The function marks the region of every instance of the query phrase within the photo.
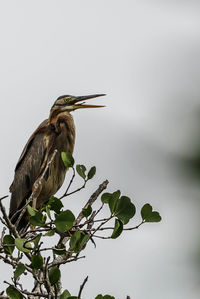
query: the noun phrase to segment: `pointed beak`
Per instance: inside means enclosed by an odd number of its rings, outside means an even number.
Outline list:
[[[105,94],[93,94],[95,95],[80,96],[75,98],[77,99],[73,100],[73,107],[75,111],[75,109],[86,108],[97,108],[106,107],[103,105],[95,105],[85,104],[85,101],[88,100],[99,97],[107,95]]]

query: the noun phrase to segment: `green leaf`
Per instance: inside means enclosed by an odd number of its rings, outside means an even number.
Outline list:
[[[104,193],[103,195],[102,193],[101,199],[102,203],[109,203],[110,199],[112,198],[112,194],[110,193]]]
[[[95,299],[115,299],[115,297],[108,295],[104,295],[104,296],[100,294],[101,295],[96,296]]]
[[[74,165],[74,159],[71,153],[66,152],[62,152],[61,155],[62,160],[66,168],[73,167]]]
[[[112,214],[114,213],[116,205],[119,199],[120,193],[119,189],[118,191],[117,191],[113,193],[112,194],[112,195],[109,200],[109,202],[108,202],[111,213]]]
[[[36,251],[40,240],[42,236],[42,233],[38,234],[37,237],[32,241],[34,242],[34,246],[33,251],[35,252]]]
[[[71,295],[68,290],[63,290],[65,291],[61,294],[60,299],[68,299]]]
[[[51,268],[49,272],[49,278],[51,285],[52,285],[56,284],[59,280],[61,275],[60,270],[57,266],[55,266]]]
[[[19,263],[15,271],[14,272],[14,278],[17,279],[20,275],[24,273],[25,269],[26,269],[24,264],[20,263],[20,265]]]
[[[32,261],[31,265],[33,269],[42,269],[43,265],[43,259],[41,255],[33,255],[32,257]]]
[[[75,218],[74,214],[69,210],[65,210],[67,211],[64,211],[57,215],[55,215],[56,221],[55,219],[55,224],[57,229],[62,232],[66,231],[72,228]]]
[[[90,237],[89,235],[79,231],[76,231],[72,236],[70,240],[70,249],[76,253],[77,253],[81,250],[82,250],[84,246]]]
[[[26,240],[27,239],[21,238],[16,238],[15,240],[15,244],[18,250],[24,252],[30,252],[30,249],[27,248],[31,248],[31,244],[29,243],[27,243],[25,244]],[[26,246],[26,248],[24,247],[24,243]]]
[[[87,208],[83,208],[82,211],[83,216],[87,218],[92,212],[92,208],[91,205],[87,205],[89,206]]]
[[[3,244],[4,250],[6,254],[12,255],[13,252],[15,247],[14,244],[15,246],[15,239],[10,235],[5,235],[3,239]],[[4,244],[11,245],[13,246],[4,246]]]
[[[81,233],[80,231],[76,231],[71,237],[69,245],[70,245],[70,249],[73,250],[75,250],[77,247],[77,245],[79,241],[81,238]]]
[[[76,165],[76,170],[79,175],[85,180],[86,176],[85,171],[86,171],[86,167],[83,165]]]
[[[123,230],[123,224],[121,220],[117,219],[115,219],[115,226],[113,232],[111,236],[112,239],[117,239],[115,238],[119,237]]]
[[[86,244],[90,237],[89,234],[83,233],[82,232],[82,236],[79,244],[79,250],[83,249],[84,245]]]
[[[45,232],[44,236],[53,236],[55,234],[55,230],[53,229],[51,230],[49,230],[46,234]]]
[[[58,215],[59,214],[61,209],[63,208],[63,204],[62,204],[61,200],[53,196],[51,196],[49,201],[47,205],[50,209],[51,210],[55,211]]]
[[[66,253],[66,248],[64,244],[60,243],[59,245],[54,248],[57,248],[53,250],[54,253],[58,255],[62,255]],[[59,250],[56,250],[57,249]]]
[[[31,216],[29,221],[31,225],[32,224],[34,226],[44,226],[46,220],[44,216],[43,218],[44,214],[43,216],[42,212],[38,212],[34,215],[36,216]]]
[[[121,194],[120,190],[118,190],[112,193],[113,198],[114,197],[118,199],[119,199]]]
[[[88,180],[93,178],[96,172],[96,167],[94,166],[89,170],[88,175]]]
[[[158,212],[154,211],[152,211],[152,206],[148,203],[144,205],[141,210],[141,214],[143,221],[148,222],[160,222],[162,218],[161,217]]]
[[[146,220],[144,219],[148,218],[149,214],[150,216],[152,212],[152,206],[151,205],[147,203],[147,204],[144,205],[141,210],[141,215],[143,220]]]
[[[6,290],[6,292],[10,299],[23,299],[23,295],[16,289],[15,290],[14,286],[9,286]]]
[[[29,205],[27,205],[27,211],[30,216],[35,216],[35,215],[38,211],[35,209],[34,209]]]
[[[131,201],[130,198],[126,197],[127,196],[123,196],[117,201],[115,209],[114,214],[118,219],[122,221],[123,224],[127,224],[131,218],[135,215],[136,209],[134,205]]]

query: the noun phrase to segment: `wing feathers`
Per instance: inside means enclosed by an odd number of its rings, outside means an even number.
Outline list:
[[[43,130],[46,124],[46,121],[44,121],[33,134],[28,141],[20,157],[16,167],[15,173],[14,180],[10,188],[10,190],[12,193],[10,204],[10,218],[14,214],[19,207],[23,205],[25,201],[30,195],[32,191],[32,187],[34,183],[44,168],[47,160],[47,139],[44,135]]]

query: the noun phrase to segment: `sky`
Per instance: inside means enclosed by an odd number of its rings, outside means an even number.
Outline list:
[[[199,185],[188,179],[177,170],[177,158],[193,154],[198,136],[198,122],[200,99],[199,75],[200,63],[199,57],[200,43],[200,1],[128,0],[91,1],[45,0],[41,1],[9,0],[0,2],[0,97],[1,101],[0,124],[1,140],[0,163],[0,196],[9,194],[9,187],[13,178],[15,165],[28,138],[39,124],[48,116],[50,108],[57,97],[63,94],[82,95],[98,93],[106,93],[107,97],[95,99],[94,103],[107,105],[104,109],[77,111],[73,113],[77,135],[74,156],[77,163],[83,163],[89,167],[96,164],[97,176],[84,192],[65,203],[65,208],[71,208],[76,214],[82,208],[88,197],[106,177],[110,182],[108,191],[120,190],[132,199],[137,208],[137,215],[133,225],[138,223],[140,208],[147,202],[160,212],[163,220],[158,224],[146,224],[137,231],[128,232],[116,240],[99,240],[96,250],[91,244],[85,252],[87,258],[63,268],[63,286],[76,295],[85,276],[89,274],[89,280],[84,290],[84,298],[94,298],[98,293],[111,294],[117,299],[125,299],[127,294],[133,299],[198,299],[200,291],[199,268],[198,254],[200,246],[198,229],[200,209],[199,194]],[[1,263],[0,281],[9,278],[8,266]],[[67,175],[65,184],[70,180]],[[8,209],[9,199],[5,204]],[[57,193],[62,194],[64,188]],[[1,290],[4,283],[0,283]]]

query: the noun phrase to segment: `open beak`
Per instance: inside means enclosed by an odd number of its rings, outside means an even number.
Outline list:
[[[73,100],[72,104],[74,109],[87,108],[95,108],[106,107],[103,105],[95,105],[85,104],[85,101],[88,100],[102,96],[104,96],[107,94],[93,94],[95,95],[80,96],[75,98],[77,99]]]

